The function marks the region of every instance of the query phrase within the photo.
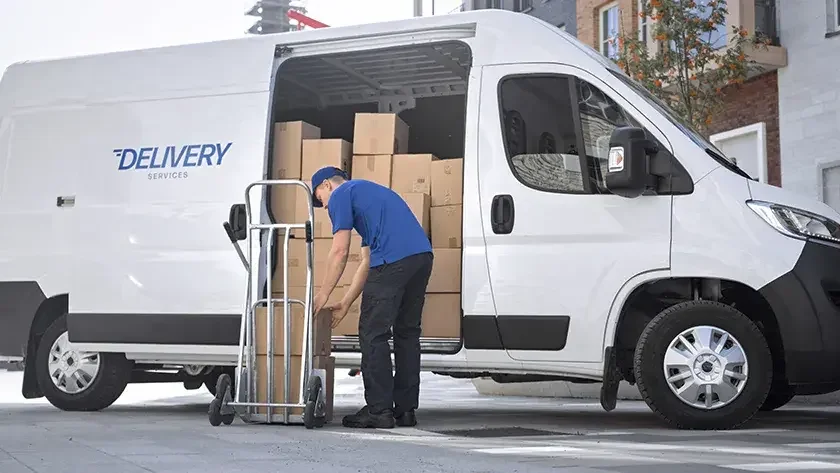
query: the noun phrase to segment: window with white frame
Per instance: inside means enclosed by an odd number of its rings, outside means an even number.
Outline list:
[[[644,7],[648,0],[638,0],[638,11],[640,12],[639,23],[638,32],[639,30],[639,39],[644,47],[646,47],[649,34],[648,30],[649,26],[649,18],[646,16],[642,16],[642,14]]]
[[[618,54],[619,15],[620,12],[618,2],[606,5],[599,10],[599,49],[602,54],[610,58],[615,58]]]

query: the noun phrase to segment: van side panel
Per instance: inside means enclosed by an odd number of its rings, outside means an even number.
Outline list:
[[[21,356],[28,341],[28,331],[42,299],[68,293],[70,341],[103,341],[122,330],[132,331],[124,343],[193,343],[197,336],[235,347],[238,332],[227,338],[218,334],[237,324],[244,301],[245,272],[222,227],[232,204],[243,202],[246,185],[263,177],[273,41],[256,38],[18,64],[9,69],[0,84],[0,218],[15,225],[0,225],[0,305],[2,326],[16,328],[0,339],[0,356]],[[192,320],[201,315],[217,315],[231,320],[220,325],[212,316],[196,330],[184,330],[176,314]],[[163,327],[153,315],[168,314],[176,316]],[[33,285],[38,290],[19,290],[8,283]]]
[[[80,180],[91,183],[79,189],[70,227],[74,278],[71,284],[70,313],[111,314],[211,314],[240,313],[244,302],[245,272],[222,227],[232,204],[243,202],[246,185],[262,178],[265,125],[269,101],[268,92],[106,105],[88,109],[80,120],[103,131],[95,140],[77,142],[75,156],[96,156],[81,168]]]
[[[63,195],[72,195],[75,191],[74,162],[64,159],[67,140],[49,138],[51,131],[62,125],[60,112],[50,115],[21,112],[11,114],[9,109],[0,122],[0,152],[3,156],[0,177],[0,250],[0,323],[4,327],[0,339],[0,356],[25,357],[30,327],[40,305],[48,297],[68,292],[69,287],[69,249],[66,234],[68,214],[56,205],[56,197]]]

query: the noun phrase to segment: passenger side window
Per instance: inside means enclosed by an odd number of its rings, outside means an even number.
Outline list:
[[[518,180],[528,187],[547,192],[580,194],[585,193],[608,194],[605,183],[610,136],[615,128],[625,126],[641,126],[617,104],[594,86],[577,78],[560,75],[531,75],[506,78],[501,83],[501,108],[503,112],[502,123],[505,148],[512,171]]]

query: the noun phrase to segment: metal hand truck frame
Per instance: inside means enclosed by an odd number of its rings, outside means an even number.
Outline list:
[[[222,374],[217,380],[215,397],[209,407],[209,419],[212,426],[230,425],[237,414],[245,423],[303,423],[307,429],[324,426],[326,419],[325,403],[326,370],[313,370],[313,336],[314,316],[312,312],[313,290],[313,243],[312,230],[314,219],[311,188],[301,180],[261,180],[248,185],[245,192],[247,259],[239,246],[237,236],[228,221],[223,225],[248,274],[246,301],[241,323],[238,362],[236,368],[235,396],[231,392],[231,380],[228,374]],[[281,223],[265,224],[253,222],[250,197],[252,188],[298,186],[305,189],[308,208],[308,221],[301,223]],[[306,295],[304,301],[289,298],[288,276],[290,231],[302,228],[305,232],[306,254]],[[303,351],[298,403],[291,402],[291,373],[292,367],[291,348],[291,304],[300,304],[304,311]],[[255,314],[259,306],[267,306],[266,319],[267,334],[265,402],[256,402],[257,380],[255,336]],[[276,304],[283,304],[284,338],[284,400],[274,403],[275,376],[274,369],[274,309]],[[251,235],[256,232],[260,238],[263,232],[268,232],[266,252],[266,298],[259,298],[258,272],[254,270],[254,251]],[[275,243],[275,232],[283,229],[283,298],[274,298],[272,294],[272,265]],[[291,415],[290,409],[303,409],[303,414]],[[282,414],[272,413],[277,409],[282,409]]]

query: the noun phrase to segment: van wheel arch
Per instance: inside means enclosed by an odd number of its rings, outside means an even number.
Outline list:
[[[623,304],[611,345],[615,347],[617,367],[626,381],[635,384],[633,361],[635,348],[644,330],[657,314],[677,304],[695,299],[695,293],[705,300],[714,300],[733,307],[745,315],[758,326],[770,347],[773,365],[773,385],[786,385],[787,381],[784,352],[779,326],[774,312],[768,301],[756,290],[740,282],[722,279],[685,277],[687,278],[658,279],[642,283],[632,291]]]
[[[26,361],[24,367],[24,375],[22,385],[22,394],[24,398],[31,399],[43,397],[44,395],[38,383],[35,362],[41,338],[50,325],[60,317],[68,312],[69,306],[69,294],[59,294],[46,299],[39,305],[30,327],[26,348]]]

